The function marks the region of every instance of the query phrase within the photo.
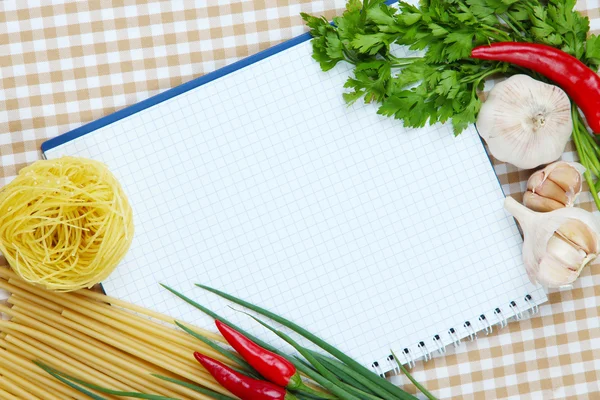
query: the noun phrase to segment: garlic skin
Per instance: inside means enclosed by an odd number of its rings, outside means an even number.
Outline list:
[[[547,166],[543,169],[532,174],[527,183],[527,191],[524,195],[523,200],[523,204],[530,209],[541,212],[546,212],[565,207],[572,207],[576,199],[582,190],[583,177],[582,175],[586,168],[579,163],[559,161]]]
[[[549,288],[565,287],[572,284],[577,278],[585,266],[594,262],[600,253],[600,220],[591,213],[585,210],[577,208],[563,208],[545,213],[541,213],[530,210],[512,198],[507,196],[504,203],[504,208],[516,218],[522,228],[524,236],[523,251],[523,260],[529,277],[532,283],[539,284]]]
[[[561,88],[538,81],[526,75],[515,75],[495,85],[482,106],[476,122],[477,130],[488,146],[490,153],[498,160],[512,164],[519,168],[529,169],[555,161],[561,156],[573,129],[570,100]]]

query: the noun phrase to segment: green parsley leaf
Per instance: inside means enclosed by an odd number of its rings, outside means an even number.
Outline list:
[[[456,31],[456,32],[449,33],[444,41],[445,44],[450,44],[446,50],[447,57],[449,61],[456,61],[456,60],[469,57],[474,46],[473,41],[474,36],[472,32]]]
[[[352,41],[351,44],[352,47],[362,53],[373,55],[377,54],[379,50],[389,45],[395,38],[394,36],[387,33],[381,33],[367,34],[357,34]]]
[[[596,35],[590,35],[586,42],[586,58],[592,63],[593,63],[596,68],[600,65],[600,36]]]

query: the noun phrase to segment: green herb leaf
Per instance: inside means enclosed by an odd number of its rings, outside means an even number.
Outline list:
[[[593,63],[597,68],[600,64],[600,36],[596,35],[590,35],[586,42],[586,57],[590,63]]]

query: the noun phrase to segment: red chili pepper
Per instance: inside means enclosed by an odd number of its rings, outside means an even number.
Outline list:
[[[251,378],[237,372],[220,362],[195,351],[194,356],[218,382],[222,386],[236,396],[243,400],[297,400],[295,396],[289,393],[283,388],[272,383]]]
[[[271,382],[290,389],[296,389],[303,386],[302,380],[294,365],[283,357],[276,354],[258,345],[239,332],[220,321],[216,320],[215,323],[220,332],[231,346],[253,367],[264,377]]]
[[[541,44],[510,42],[501,42],[489,45],[476,47],[471,53],[471,57],[477,59],[501,61],[518,65],[538,72],[556,83],[567,93],[583,112],[589,125],[595,133],[600,134],[600,76],[576,58],[558,49]]]

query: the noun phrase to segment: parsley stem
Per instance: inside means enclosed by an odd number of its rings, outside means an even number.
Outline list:
[[[424,58],[422,57],[396,57],[393,55],[389,53],[388,53],[386,57],[387,58],[391,61],[398,62],[412,62],[416,61],[421,60]]]
[[[524,30],[516,20],[508,13],[506,13],[501,16],[497,16],[497,17],[502,19],[506,24],[508,26],[514,31],[514,33],[524,39],[526,39],[526,35],[524,34]],[[515,26],[519,26],[518,30]]]
[[[460,83],[466,83],[477,82],[476,86],[483,79],[487,78],[487,77],[496,73],[500,73],[504,71],[502,67],[497,67],[499,68],[487,69],[477,74],[466,77],[460,80]]]
[[[488,36],[493,39],[497,41],[511,41],[511,38],[506,31],[496,28],[482,23],[481,27],[487,30],[488,30],[487,35]],[[503,35],[505,36],[500,36],[496,35],[496,33]]]

